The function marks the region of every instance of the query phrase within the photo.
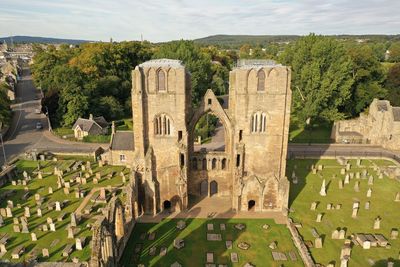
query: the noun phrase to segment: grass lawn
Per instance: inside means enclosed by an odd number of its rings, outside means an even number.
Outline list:
[[[120,121],[116,122],[116,130],[122,131],[131,130],[133,129],[133,123],[131,118],[129,119],[124,119]]]
[[[378,179],[378,174],[372,169],[372,163],[381,166],[395,165],[391,162],[382,160],[371,161],[363,159],[361,167],[357,167],[355,159],[351,161],[352,167],[349,172],[355,173],[367,168],[369,174],[375,177],[373,185],[368,185],[368,179],[351,179],[349,184],[345,184],[343,189],[339,189],[338,183],[339,179],[344,180],[344,175],[340,175],[341,166],[334,160],[288,160],[287,176],[291,177],[294,167],[298,166],[295,172],[299,180],[297,185],[291,183],[290,192],[291,217],[297,222],[301,223],[303,227],[298,229],[305,240],[315,241],[311,231],[314,227],[323,238],[323,249],[311,248],[312,255],[316,262],[326,265],[332,261],[336,262],[336,267],[340,262],[340,252],[345,240],[331,240],[331,233],[338,228],[347,228],[346,234],[348,238],[353,233],[379,233],[384,235],[389,241],[391,248],[372,248],[367,251],[356,245],[352,249],[349,266],[387,266],[387,258],[398,259],[400,248],[400,240],[390,240],[390,229],[400,227],[400,203],[394,201],[396,193],[400,191],[400,182],[386,176],[382,179]],[[360,202],[360,207],[357,218],[351,218],[353,202]],[[324,169],[313,175],[309,168],[313,164],[324,164]],[[327,196],[323,197],[319,193],[323,178],[327,183]],[[382,218],[381,227],[378,231],[373,229],[374,219],[378,216]],[[330,210],[326,208],[329,203],[342,205],[340,210]],[[315,221],[318,213],[324,213],[321,224]],[[355,181],[360,181],[360,192],[355,192],[354,187]],[[315,201],[319,203],[315,211],[310,210],[311,203]],[[366,197],[367,188],[373,188],[371,199]],[[366,201],[370,201],[370,209],[366,211],[365,206]],[[395,266],[400,266],[400,261],[396,261]]]
[[[71,128],[67,128],[59,127],[60,128],[55,128],[53,129],[53,133],[61,138],[63,138],[63,136],[72,136],[73,138],[74,132]]]
[[[57,184],[57,177],[52,174],[56,165],[61,169],[65,169],[75,162],[67,158],[56,162],[50,161],[44,161],[40,162],[42,172],[44,172],[42,180],[38,179],[35,174],[31,174],[37,167],[38,162],[22,160],[17,162],[17,167],[19,172],[18,179],[23,179],[22,171],[26,170],[32,179],[27,185],[31,196],[26,200],[21,199],[25,192],[24,185],[7,184],[0,189],[0,195],[11,190],[15,190],[15,194],[0,202],[0,208],[6,208],[8,199],[14,201],[14,207],[12,211],[14,217],[19,217],[24,216],[24,207],[30,206],[30,216],[28,219],[28,227],[30,232],[36,233],[38,241],[32,243],[30,233],[14,233],[13,228],[13,218],[4,218],[4,224],[0,229],[0,234],[5,233],[10,234],[10,238],[6,245],[7,252],[0,260],[11,260],[11,254],[14,248],[20,245],[24,245],[25,249],[25,253],[18,262],[23,261],[32,250],[37,249],[39,258],[39,261],[71,261],[75,256],[82,261],[88,261],[91,253],[89,243],[93,233],[87,225],[94,222],[93,217],[100,214],[98,210],[102,205],[95,205],[91,213],[87,218],[83,218],[78,226],[79,230],[75,237],[87,237],[86,241],[86,245],[82,251],[73,251],[66,260],[62,258],[61,253],[66,244],[74,244],[76,239],[67,239],[67,233],[66,228],[70,221],[70,213],[75,211],[83,200],[75,197],[75,190],[78,186],[87,193],[94,187],[119,186],[123,185],[119,174],[122,170],[128,176],[129,170],[122,167],[110,166],[98,167],[97,164],[92,162],[92,168],[94,175],[87,179],[88,183],[85,185],[79,185],[76,183],[72,183],[69,195],[64,194],[63,189],[58,189]],[[39,226],[45,224],[48,217],[51,217],[56,225],[56,232],[44,232],[39,230]],[[60,210],[62,211],[49,210],[46,205],[51,201],[63,201],[68,199],[69,203]],[[42,217],[37,216],[37,206],[34,196],[37,192],[44,200],[41,206],[42,212]],[[64,174],[64,180],[68,181],[79,173],[80,169],[77,171],[73,171]],[[93,178],[98,171],[101,171],[103,177],[97,185],[93,184]],[[50,258],[41,258],[42,254],[42,248],[49,248]],[[66,213],[65,218],[61,221],[56,221],[61,213]],[[115,172],[114,177],[108,180],[105,176],[111,172]],[[51,185],[53,189],[53,194],[48,194],[48,189]],[[59,242],[51,247],[52,242],[58,238]]]
[[[306,129],[302,127],[300,127],[294,124],[291,124],[290,127],[289,138],[289,142],[292,143],[330,143],[332,142],[331,137],[330,139],[331,133],[332,125],[322,124],[314,124],[311,129]]]
[[[83,138],[82,142],[93,143],[109,143],[111,139],[111,135],[89,135],[84,137]]]
[[[276,225],[273,220],[261,219],[185,219],[187,226],[184,230],[180,231],[175,227],[179,219],[167,219],[158,224],[145,223],[147,224],[138,223],[135,227],[122,258],[121,265],[125,267],[132,266],[136,266],[141,263],[147,266],[169,266],[176,261],[185,266],[204,266],[206,262],[206,252],[214,252],[214,262],[218,264],[226,264],[229,266],[243,266],[247,261],[257,266],[288,266],[303,266],[302,262],[291,240],[289,232],[285,225]],[[297,257],[297,261],[273,261],[272,257],[271,250],[268,246],[272,241],[277,241],[277,251],[284,252],[287,256],[289,251],[295,251]],[[210,233],[222,234],[222,241],[207,241],[206,235],[208,222],[214,224],[214,231],[207,231]],[[185,247],[179,250],[173,247],[173,242],[177,237],[184,239]],[[142,240],[141,237],[142,233],[151,233],[156,232],[154,241],[149,241],[148,239]],[[230,260],[230,252],[238,252],[239,262],[232,264]],[[241,250],[236,246],[241,242],[246,242],[252,246],[247,250]],[[246,230],[240,231],[233,227],[238,223],[242,223],[246,225]],[[226,240],[233,240],[233,249],[227,249],[225,245]],[[165,256],[159,255],[161,247],[165,247],[169,250]],[[156,255],[150,256],[150,247],[157,246]],[[135,253],[135,248],[137,244],[142,244],[142,248],[139,253]],[[220,223],[226,224],[226,231],[220,231]],[[261,227],[265,224],[271,225],[267,231]]]

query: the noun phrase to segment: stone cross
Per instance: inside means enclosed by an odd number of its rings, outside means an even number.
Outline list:
[[[320,193],[318,193],[322,196],[326,196],[326,185],[325,178],[322,183]]]

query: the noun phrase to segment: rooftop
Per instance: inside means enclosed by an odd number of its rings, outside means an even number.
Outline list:
[[[139,65],[139,67],[167,67],[180,68],[184,68],[183,62],[179,60],[167,59],[154,59],[145,62]]]
[[[241,59],[237,61],[236,66],[237,69],[247,69],[256,68],[269,67],[282,66],[281,64],[277,64],[274,60],[265,60],[247,59]]]
[[[134,139],[133,132],[131,131],[117,131],[113,136],[111,145],[110,149],[113,150],[124,150],[133,151],[134,149]]]

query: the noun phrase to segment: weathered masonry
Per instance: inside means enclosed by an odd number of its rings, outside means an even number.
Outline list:
[[[269,211],[280,211],[287,213],[289,184],[285,174],[291,100],[290,86],[291,74],[289,67],[264,62],[260,62],[238,66],[230,73],[228,102],[222,106],[212,91],[207,91],[198,107],[193,108],[191,98],[191,76],[180,61],[165,59],[148,61],[136,67],[132,74],[133,140],[134,148],[132,161],[126,164],[133,167],[138,203],[138,213],[155,214],[165,209],[176,211],[188,209],[189,198],[219,197],[230,198],[233,210],[262,212]],[[194,128],[199,119],[206,113],[211,113],[219,118],[224,128],[225,143],[224,151],[194,151]]]

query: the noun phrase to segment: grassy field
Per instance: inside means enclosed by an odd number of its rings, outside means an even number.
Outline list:
[[[344,185],[344,189],[339,189],[338,183],[339,179],[344,180],[344,175],[340,175],[341,166],[334,160],[288,160],[287,176],[291,177],[293,169],[297,166],[295,172],[300,181],[297,185],[291,184],[290,193],[291,217],[297,222],[301,223],[303,227],[298,229],[305,240],[315,241],[311,231],[314,227],[323,238],[323,249],[312,248],[311,253],[316,262],[326,265],[332,261],[336,262],[336,267],[340,263],[339,256],[345,240],[331,240],[331,234],[337,228],[347,228],[346,234],[347,238],[353,233],[382,233],[388,240],[391,245],[391,249],[381,248],[372,248],[367,251],[356,245],[352,249],[349,266],[387,266],[387,258],[398,259],[400,248],[400,240],[389,240],[391,228],[400,228],[400,203],[394,201],[396,193],[400,191],[400,185],[399,181],[385,177],[379,180],[377,174],[372,168],[372,162],[368,160],[363,160],[361,168],[357,167],[355,160],[351,161],[352,167],[349,172],[357,172],[367,168],[369,173],[374,176],[374,185],[368,185],[368,179],[351,179],[349,184]],[[312,174],[309,167],[313,164],[322,164],[327,167],[316,174]],[[361,203],[357,218],[352,219],[352,204],[357,201]],[[327,196],[323,197],[319,194],[323,178],[328,183]],[[380,230],[373,230],[374,219],[379,216],[382,218]],[[327,210],[327,203],[342,204],[342,208],[338,210]],[[381,166],[393,165],[391,161],[375,160],[375,164]],[[315,221],[318,213],[324,213],[321,224]],[[354,187],[355,181],[360,181],[360,192],[355,192]],[[315,211],[310,210],[311,203],[315,201],[319,203]],[[366,192],[369,187],[373,189],[371,198],[366,198]],[[365,210],[365,204],[369,200],[371,204],[369,210]],[[400,261],[396,261],[396,266],[400,266]]]
[[[291,124],[290,127],[289,138],[289,142],[292,143],[331,143],[332,141],[330,137],[331,135],[331,130],[332,126],[331,125],[323,124],[315,124],[310,128],[305,129],[305,128],[297,126],[296,124]]]
[[[65,195],[62,188],[57,189],[57,177],[52,174],[44,174],[42,180],[38,179],[32,172],[37,168],[37,162],[21,160],[17,162],[17,166],[19,173],[18,180],[23,178],[22,171],[27,171],[33,178],[28,184],[30,196],[26,201],[21,199],[25,193],[24,186],[8,184],[0,189],[0,195],[10,190],[15,190],[16,194],[7,199],[13,200],[14,204],[12,211],[14,217],[20,217],[24,215],[24,208],[29,206],[31,216],[28,220],[28,227],[30,232],[36,233],[38,241],[32,243],[30,233],[14,233],[13,228],[13,218],[4,218],[4,224],[0,229],[0,233],[6,233],[10,234],[10,239],[6,246],[7,252],[0,260],[11,260],[11,254],[14,248],[20,245],[24,245],[25,252],[19,262],[23,261],[31,251],[37,249],[39,261],[71,261],[75,256],[82,261],[88,261],[90,258],[90,248],[89,243],[92,233],[88,226],[94,222],[93,217],[101,213],[97,209],[103,206],[101,204],[95,205],[89,217],[83,218],[78,226],[80,230],[74,237],[87,237],[86,241],[86,245],[82,251],[75,251],[69,255],[68,259],[62,258],[61,253],[66,244],[74,244],[76,239],[67,239],[67,233],[66,228],[70,221],[70,213],[75,211],[83,200],[83,198],[75,198],[75,188],[79,187],[89,193],[90,190],[95,187],[118,186],[122,185],[122,180],[119,174],[122,170],[128,176],[128,170],[123,167],[108,166],[98,167],[97,164],[92,162],[92,168],[94,175],[89,178],[87,185],[80,185],[72,183],[69,195]],[[75,161],[67,158],[56,162],[50,161],[40,161],[42,173],[52,173],[56,165],[62,169],[72,164]],[[48,210],[47,205],[50,201],[63,201],[68,199],[69,203],[60,211]],[[39,230],[39,226],[45,224],[48,217],[51,217],[56,225],[56,232],[43,232]],[[34,196],[37,192],[44,200],[42,207],[42,217],[37,217],[37,206]],[[101,171],[103,177],[97,185],[93,184],[93,178],[98,171]],[[79,170],[64,174],[64,180],[68,181],[79,172]],[[42,248],[49,248],[50,258],[41,258]],[[67,213],[62,222],[57,221],[58,216],[63,213]],[[113,178],[108,179],[104,176],[111,172],[115,172]],[[0,202],[0,208],[4,208],[8,205],[5,200]],[[48,189],[51,185],[53,189],[53,194],[48,194]],[[52,242],[58,238],[59,242],[51,247]],[[22,206],[20,208],[16,207],[18,203]]]
[[[158,224],[137,224],[126,248],[122,259],[121,266],[137,266],[140,262],[146,266],[169,266],[176,261],[185,266],[204,266],[206,262],[206,252],[214,252],[214,262],[218,264],[226,264],[229,266],[243,266],[246,262],[250,262],[256,266],[281,266],[281,264],[288,267],[293,266],[303,266],[302,262],[291,240],[289,232],[285,225],[276,225],[273,220],[253,219],[185,219],[187,226],[183,231],[177,230],[176,225],[179,220],[175,219],[167,219]],[[287,256],[289,251],[295,251],[297,256],[297,261],[273,261],[271,251],[268,245],[274,241],[278,242],[276,251],[284,252]],[[207,241],[206,236],[207,232],[222,234],[222,241]],[[185,240],[185,247],[179,250],[173,247],[173,240],[179,237]],[[147,239],[143,240],[140,238],[142,233],[151,233],[156,232],[155,240],[151,241]],[[231,263],[230,258],[230,252],[238,252],[239,263]],[[236,246],[241,242],[246,242],[252,246],[247,250],[241,250]],[[242,231],[237,230],[234,225],[238,223],[242,223],[246,225],[246,229]],[[225,240],[233,240],[233,248],[228,250],[225,246]],[[142,244],[142,251],[138,254],[134,253],[136,244]],[[168,251],[164,257],[159,255],[161,247],[167,247]],[[149,255],[150,249],[153,245],[157,247],[156,255],[152,256]],[[214,223],[214,231],[207,231],[207,223]],[[220,231],[220,223],[226,224],[226,231]],[[261,227],[265,224],[271,225],[267,231]]]

